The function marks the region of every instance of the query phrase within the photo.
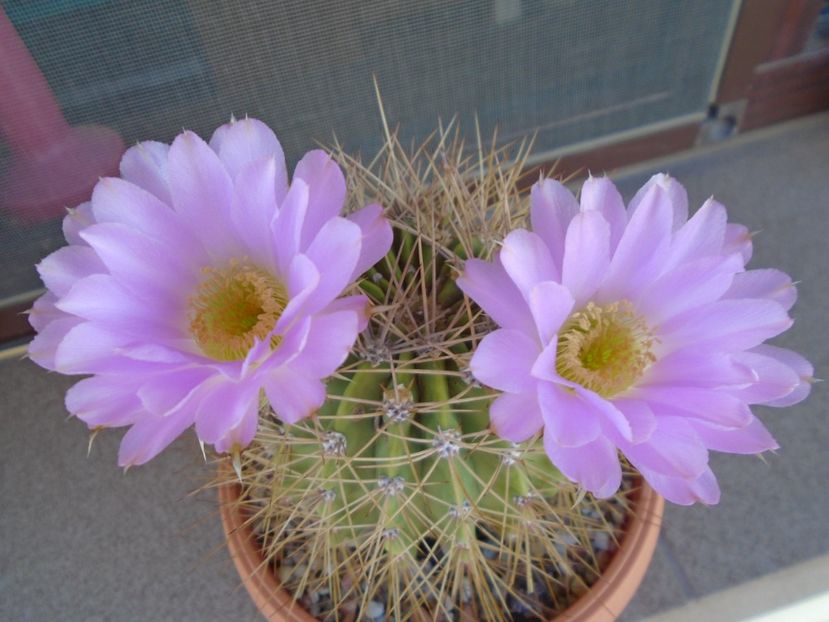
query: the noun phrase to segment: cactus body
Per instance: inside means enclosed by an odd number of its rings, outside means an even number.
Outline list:
[[[491,327],[478,308],[462,295],[453,281],[465,259],[473,256],[487,258],[495,251],[494,242],[526,217],[526,207],[517,189],[526,149],[479,151],[470,157],[452,132],[445,131],[409,156],[392,135],[373,165],[365,168],[341,152],[337,154],[348,173],[352,203],[381,202],[395,226],[395,241],[389,255],[366,274],[359,287],[374,305],[369,327],[349,360],[327,384],[328,400],[314,418],[295,425],[282,425],[264,403],[258,437],[241,456],[245,504],[269,562],[278,567],[283,584],[320,619],[367,619],[382,608],[385,619],[442,619],[499,620],[548,618],[597,577],[602,563],[591,546],[599,532],[615,537],[625,511],[625,497],[602,503],[586,496],[553,469],[538,438],[517,445],[501,440],[490,432],[488,411],[493,394],[473,382],[467,370],[471,351]],[[514,163],[504,164],[510,152]]]

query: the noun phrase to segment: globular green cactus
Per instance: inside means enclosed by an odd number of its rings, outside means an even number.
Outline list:
[[[338,150],[336,154],[347,173],[353,207],[379,201],[396,228],[392,251],[358,283],[373,305],[370,323],[350,358],[327,383],[328,400],[316,416],[297,425],[279,423],[266,401],[262,405],[260,430],[253,444],[237,458],[244,492],[240,499],[261,542],[264,557],[275,567],[284,586],[319,619],[448,619],[489,620],[550,618],[595,580],[609,551],[595,552],[596,535],[614,541],[626,510],[625,492],[613,501],[597,501],[560,476],[544,454],[540,437],[518,445],[501,440],[489,430],[490,390],[477,385],[468,372],[469,359],[481,336],[492,329],[488,319],[457,288],[455,280],[466,257],[489,257],[503,235],[526,219],[527,206],[519,191],[527,145],[504,149],[464,149],[455,130],[441,130],[425,144],[408,154],[389,130],[385,149],[366,167]]]

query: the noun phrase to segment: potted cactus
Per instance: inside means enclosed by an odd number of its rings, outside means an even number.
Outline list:
[[[290,183],[279,143],[268,126],[249,118],[220,127],[208,143],[187,131],[170,144],[142,143],[126,152],[120,177],[100,180],[90,202],[72,211],[63,223],[68,244],[37,266],[48,289],[29,317],[37,332],[28,355],[47,369],[87,376],[67,392],[66,407],[96,433],[103,427],[128,426],[118,458],[123,467],[146,463],[189,427],[221,455],[217,484],[232,555],[255,602],[270,619],[464,620],[613,619],[623,608],[646,569],[657,537],[663,497],[678,504],[717,503],[720,491],[708,464],[708,450],[758,454],[777,445],[749,408],[750,404],[789,405],[807,396],[813,368],[800,355],[762,343],[788,328],[796,291],[787,275],[773,270],[744,270],[752,248],[745,227],[727,224],[724,207],[710,199],[689,219],[685,190],[671,177],[656,174],[626,207],[608,179],[588,179],[579,203],[561,183],[541,177],[523,197],[525,146],[465,149],[455,129],[443,129],[410,153],[386,127],[386,147],[366,166],[340,150],[310,152],[299,162]]]
[[[644,573],[658,534],[662,500],[629,471],[619,493],[607,500],[587,496],[550,464],[539,435],[525,442],[506,441],[491,429],[490,413],[495,393],[477,381],[469,363],[483,336],[493,331],[494,323],[460,288],[457,280],[469,258],[489,258],[509,231],[526,217],[527,203],[518,190],[526,151],[489,149],[484,158],[466,156],[456,133],[442,132],[411,157],[391,134],[373,169],[364,167],[341,151],[336,156],[347,173],[353,210],[371,200],[382,204],[395,232],[389,252],[356,285],[372,304],[368,324],[348,357],[327,383],[327,400],[314,417],[292,424],[283,421],[269,402],[263,399],[259,431],[252,444],[236,457],[235,469],[223,468],[220,492],[223,519],[239,572],[263,613],[271,619],[441,619],[546,619],[565,610],[600,577],[636,509],[643,539],[630,549],[644,560],[635,573],[627,564],[619,598],[628,599]],[[614,610],[605,597],[600,611]],[[507,154],[515,159],[504,167]]]

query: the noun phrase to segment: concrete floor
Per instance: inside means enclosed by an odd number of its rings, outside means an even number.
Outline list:
[[[722,500],[716,508],[667,506],[662,536],[652,566],[624,619],[631,621],[787,567],[829,551],[826,528],[829,505],[825,482],[829,481],[829,427],[826,416],[826,384],[817,384],[807,401],[787,410],[757,407],[756,411],[782,447],[763,461],[749,456],[713,455],[712,464],[722,487]],[[781,126],[754,136],[748,135],[704,153],[663,163],[662,168],[686,185],[692,205],[698,206],[711,194],[728,207],[730,221],[739,222],[758,232],[751,267],[779,267],[800,281],[799,300],[792,312],[796,324],[775,343],[804,353],[814,364],[817,377],[825,377],[829,359],[829,332],[825,321],[829,302],[829,115],[822,114]],[[628,198],[650,175],[653,169],[619,178],[622,193]]]
[[[148,465],[122,474],[115,465],[119,433],[102,433],[86,458],[87,433],[79,422],[66,419],[62,395],[74,380],[45,372],[27,361],[4,361],[0,368],[0,493],[5,500],[0,515],[0,620],[139,621],[192,620],[257,621],[257,616],[222,545],[223,540],[213,495],[187,496],[212,475],[190,434]],[[829,430],[822,401],[825,390],[819,384],[808,402],[788,410],[757,409],[782,446],[780,451],[763,462],[753,457],[714,456],[713,463],[724,493],[718,507],[667,507],[661,540],[646,579],[622,620],[631,622],[829,552],[826,532]],[[829,302],[829,276],[826,241],[829,237],[829,114],[823,114],[748,136],[692,156],[674,159],[618,178],[627,198],[655,170],[666,170],[685,184],[695,207],[712,194],[728,206],[731,219],[763,232],[756,239],[753,266],[779,266],[801,282],[795,327],[778,342],[807,354],[822,376],[829,363],[825,315]]]

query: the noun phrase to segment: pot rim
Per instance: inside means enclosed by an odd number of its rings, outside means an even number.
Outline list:
[[[555,622],[611,622],[619,616],[632,599],[650,564],[659,537],[665,500],[641,478],[633,509],[620,545],[605,571],[586,593],[555,618]],[[318,622],[317,618],[311,616],[280,585],[274,572],[265,562],[261,555],[251,528],[234,502],[241,493],[241,486],[234,482],[218,486],[218,497],[220,513],[229,552],[243,583],[260,612],[269,620],[291,622]],[[231,473],[227,464],[223,463],[219,469]]]

